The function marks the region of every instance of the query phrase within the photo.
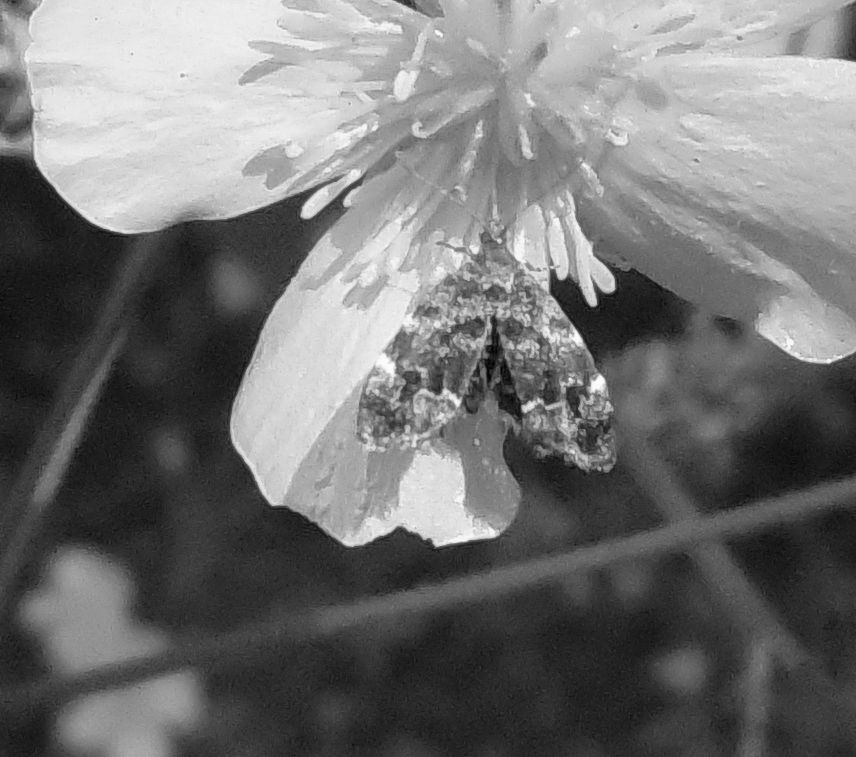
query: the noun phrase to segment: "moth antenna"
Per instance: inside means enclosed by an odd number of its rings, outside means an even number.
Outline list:
[[[549,178],[542,176],[535,183],[535,198],[526,197],[515,218],[521,215],[551,195],[555,195],[556,201],[552,210],[543,212],[562,213],[562,207],[565,203],[558,198],[563,186],[574,201],[577,191],[588,191],[601,196],[604,191],[594,167],[585,160],[571,161],[561,154],[555,155],[553,149],[548,149],[546,155],[551,158],[548,162],[552,174]],[[448,188],[425,176],[405,159],[402,151],[396,151],[395,158],[408,172],[421,181],[437,190],[447,199],[462,209],[482,230],[479,239],[479,254],[485,255],[486,245],[491,243],[506,247],[506,238],[507,226],[500,221],[497,196],[492,192],[489,201],[492,220],[486,222],[455,194],[459,187]],[[470,250],[440,242],[440,244],[458,252],[470,252]],[[557,264],[547,256],[545,262],[551,270],[556,270]],[[510,249],[506,248],[509,254],[513,254]]]
[[[482,228],[482,242],[486,236],[495,241],[501,239],[504,235],[504,228],[497,220],[487,223],[473,212],[471,208],[455,196],[454,189],[450,190],[423,175],[403,158],[400,152],[396,154],[397,161],[409,172],[418,179],[439,192],[451,202],[459,207]],[[496,216],[497,210],[495,199],[492,199],[492,207],[494,216]],[[462,251],[460,248],[444,243],[439,243],[457,251]]]
[[[603,189],[598,180],[595,169],[585,161],[580,161],[575,165],[569,166],[560,158],[551,162],[555,165],[564,164],[565,171],[556,170],[554,180],[548,185],[544,182],[539,182],[540,190],[534,198],[527,199],[524,210],[538,203],[560,188],[563,184],[576,177],[575,186],[572,190],[588,186],[596,194],[601,194]],[[506,226],[499,221],[498,207],[495,196],[491,198],[491,221],[486,221],[473,212],[469,206],[456,196],[455,188],[449,189],[423,175],[403,157],[403,151],[396,151],[396,160],[411,174],[427,185],[437,190],[450,201],[457,205],[479,225],[485,233],[490,234],[493,239],[499,239],[504,233]]]

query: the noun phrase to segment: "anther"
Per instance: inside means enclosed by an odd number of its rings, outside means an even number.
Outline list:
[[[434,32],[434,22],[428,22],[418,35],[414,49],[409,62],[401,64],[401,69],[395,77],[393,85],[393,94],[397,102],[403,103],[412,95],[420,72],[428,39]]]

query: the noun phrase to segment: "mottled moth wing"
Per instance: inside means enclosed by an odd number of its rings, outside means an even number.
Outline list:
[[[358,408],[357,435],[369,448],[414,447],[440,435],[444,427],[464,411],[475,412],[487,391],[494,391],[501,410],[516,421],[516,432],[541,456],[555,455],[585,471],[608,471],[615,463],[615,440],[611,425],[613,411],[605,383],[579,333],[547,291],[521,267],[502,242],[485,233],[480,255],[443,279],[414,310],[374,366],[364,386]]]
[[[357,420],[357,435],[368,447],[377,449],[418,447],[424,442],[436,437],[459,413],[483,354],[488,331],[490,306],[486,302],[480,267],[468,260],[457,273],[446,276],[406,318],[401,328],[373,367],[365,383],[359,401]]]
[[[615,463],[615,441],[612,426],[613,408],[608,395],[605,379],[598,371],[582,337],[549,293],[518,265],[515,269],[513,295],[497,314],[497,325],[503,353],[520,406],[520,435],[540,456],[555,455],[585,471],[609,471]]]

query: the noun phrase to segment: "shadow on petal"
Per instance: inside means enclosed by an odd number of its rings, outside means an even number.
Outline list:
[[[359,546],[403,527],[438,546],[497,537],[514,519],[521,493],[501,454],[506,428],[497,408],[483,407],[477,415],[463,417],[446,429],[446,441],[437,441],[424,450],[371,450],[358,441],[355,433],[357,408],[361,387],[357,388],[321,433],[295,475],[283,504],[309,518],[345,546]]]

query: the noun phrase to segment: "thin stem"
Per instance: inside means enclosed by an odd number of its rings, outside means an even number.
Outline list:
[[[735,757],[763,757],[766,753],[766,735],[770,713],[773,666],[773,650],[768,639],[760,638],[750,645],[746,669],[743,678],[743,714],[740,735]]]
[[[225,667],[246,665],[252,660],[283,647],[344,633],[372,623],[399,620],[402,616],[435,613],[492,600],[550,583],[570,573],[595,569],[618,562],[675,552],[714,539],[744,537],[762,530],[805,519],[813,515],[854,504],[856,500],[856,477],[849,477],[706,517],[694,518],[632,535],[436,584],[298,613],[292,609],[225,635],[186,640],[168,652],[99,667],[78,675],[44,678],[20,687],[0,690],[0,713],[30,716],[42,706],[60,703],[89,693],[122,686],[191,666]],[[856,711],[850,702],[834,696],[835,691],[824,688],[821,695],[827,695],[856,739]],[[807,672],[804,664],[791,673],[796,678]]]
[[[830,681],[824,672],[824,663],[792,634],[777,612],[756,589],[733,557],[728,547],[719,539],[710,539],[693,546],[688,553],[714,595],[742,631],[747,644],[753,649],[763,640],[764,652],[836,708],[855,716],[854,703]],[[648,494],[666,520],[675,523],[699,517],[701,509],[680,483],[669,466],[657,454],[632,422],[622,425],[622,461],[633,470],[635,480]],[[626,417],[633,419],[629,412]],[[853,733],[856,740],[856,728]]]
[[[791,668],[806,661],[808,655],[779,618],[777,613],[756,589],[733,557],[727,546],[718,540],[710,540],[693,547],[688,553],[711,591],[739,628],[750,643],[761,637],[774,641],[775,653],[787,667]],[[621,427],[622,445],[620,459],[632,471],[634,479],[644,490],[666,521],[673,523],[698,517],[702,511],[671,470],[631,422]]]
[[[29,452],[13,485],[0,517],[0,628],[9,615],[16,580],[28,556],[29,547],[54,499],[114,364],[125,342],[127,319],[153,270],[156,255],[164,246],[163,238],[168,231],[136,238],[131,244],[127,258],[116,277],[94,328],[58,393],[54,405],[33,446]]]

